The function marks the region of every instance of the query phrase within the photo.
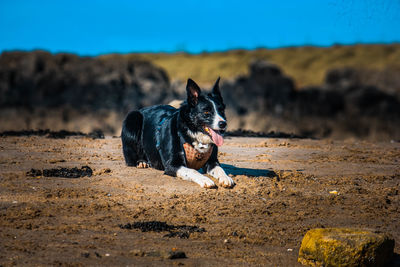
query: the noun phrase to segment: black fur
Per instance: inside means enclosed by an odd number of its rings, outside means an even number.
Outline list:
[[[145,162],[154,168],[165,171],[165,174],[175,176],[178,169],[183,166],[187,167],[183,144],[188,143],[192,144],[195,141],[189,131],[193,133],[200,132],[207,134],[204,127],[211,127],[215,114],[213,104],[209,101],[213,101],[221,117],[226,120],[224,112],[225,107],[219,89],[219,77],[209,94],[203,94],[197,84],[193,80],[188,79],[186,90],[187,90],[187,100],[177,109],[168,105],[160,105],[144,108],[137,111],[131,111],[124,120],[121,135],[124,156],[127,166],[136,166],[141,162]],[[203,169],[209,171],[219,164],[217,157],[218,153],[217,145],[213,144],[213,152]],[[218,130],[224,132],[226,124]]]

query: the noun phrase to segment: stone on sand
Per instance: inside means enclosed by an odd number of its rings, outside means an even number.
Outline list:
[[[309,230],[304,237],[299,252],[298,261],[304,265],[315,266],[384,266],[393,255],[394,247],[394,240],[385,234],[371,232],[367,230],[344,228],[327,228],[323,229],[319,228]]]

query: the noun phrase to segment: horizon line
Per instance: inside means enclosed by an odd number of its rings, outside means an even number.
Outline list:
[[[321,45],[311,44],[297,45],[279,46],[275,47],[259,46],[252,48],[245,48],[241,47],[218,50],[204,50],[200,52],[191,52],[187,50],[165,51],[167,50],[151,51],[132,51],[126,52],[118,51],[102,52],[95,54],[89,54],[63,50],[52,50],[44,48],[21,49],[17,48],[13,49],[6,49],[0,50],[0,54],[11,52],[33,52],[40,51],[47,52],[54,55],[57,54],[72,54],[77,55],[83,57],[98,57],[107,55],[111,55],[146,54],[181,54],[196,55],[216,53],[224,53],[232,51],[246,51],[269,50],[274,50],[296,48],[308,47],[319,48],[327,48],[345,46],[357,46],[361,45],[368,46],[381,45],[385,46],[390,45],[400,45],[400,41],[394,41],[392,42],[369,42],[339,43],[335,43],[328,45]]]

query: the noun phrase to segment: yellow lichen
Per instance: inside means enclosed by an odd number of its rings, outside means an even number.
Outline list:
[[[298,261],[304,265],[317,266],[382,266],[389,257],[393,256],[394,240],[383,234],[378,234],[370,231],[346,228],[328,228],[326,229],[313,229],[307,232],[303,239],[299,253]]]

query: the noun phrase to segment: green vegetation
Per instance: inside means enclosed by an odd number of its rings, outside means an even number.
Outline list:
[[[112,57],[123,57],[147,60],[165,69],[172,80],[178,79],[183,81],[190,77],[197,81],[203,85],[208,85],[214,82],[219,75],[224,79],[228,79],[243,74],[247,74],[249,62],[255,59],[263,59],[276,64],[281,67],[285,74],[286,74],[294,79],[298,88],[305,86],[322,84],[327,70],[340,67],[352,67],[357,68],[382,70],[386,68],[393,68],[400,69],[400,44],[391,44],[389,45],[371,45],[335,46],[326,48],[305,46],[306,47],[295,47],[276,49],[238,50],[233,50],[224,52],[206,53],[198,54],[194,55],[185,53],[176,53],[172,54],[160,53],[136,53],[120,55],[116,54],[104,55],[100,57],[106,59]]]

